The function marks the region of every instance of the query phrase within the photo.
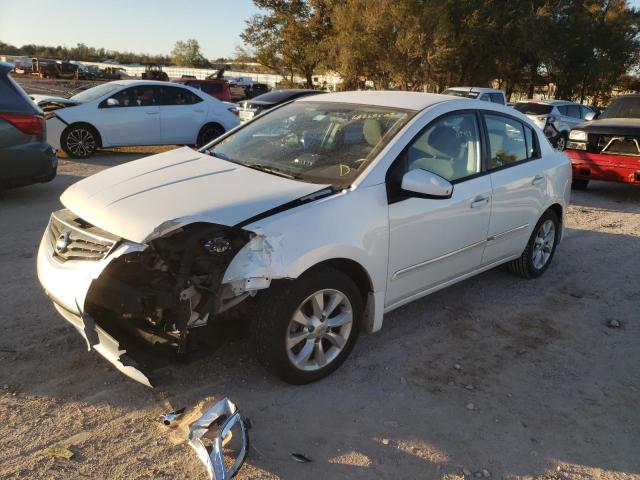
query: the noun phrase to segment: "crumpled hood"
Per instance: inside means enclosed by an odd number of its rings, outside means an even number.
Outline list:
[[[78,182],[67,189],[61,197],[62,204],[79,217],[102,229],[134,242],[143,243],[156,235],[159,230],[165,231],[190,223],[201,221],[231,226],[271,209],[318,191],[328,186],[292,180],[248,168],[184,147],[108,169]]]

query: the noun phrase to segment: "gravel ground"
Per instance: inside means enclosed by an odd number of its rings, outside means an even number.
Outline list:
[[[238,479],[287,479],[458,479],[476,477],[538,479],[640,479],[640,345],[640,188],[595,182],[588,191],[574,193],[566,233],[548,272],[539,280],[523,281],[500,267],[387,314],[382,332],[362,336],[347,363],[329,378],[309,386],[293,387],[275,380],[255,362],[244,339],[236,340],[189,363],[166,367],[166,386],[150,390],[127,379],[94,353],[87,353],[83,339],[57,315],[38,284],[35,271],[36,248],[51,211],[59,208],[59,195],[70,184],[97,171],[151,153],[151,149],[106,150],[87,162],[61,160],[59,175],[53,182],[10,191],[0,203],[0,323],[3,333],[0,340],[0,478],[70,479],[74,478],[165,479],[206,477],[203,467],[178,434],[155,420],[160,414],[182,406],[193,407],[228,395],[253,422],[252,449]],[[69,460],[48,457],[47,449],[56,444],[68,446],[75,456]],[[310,463],[296,463],[289,453],[300,452],[314,460]]]

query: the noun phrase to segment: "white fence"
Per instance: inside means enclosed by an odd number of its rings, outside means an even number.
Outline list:
[[[227,70],[224,73],[225,78],[240,77],[250,77],[255,83],[264,83],[272,87],[286,79],[282,76],[277,74],[270,74]],[[214,74],[218,71],[214,69],[203,69],[172,66],[168,66],[162,68],[171,79],[180,78],[184,75],[193,76],[198,79],[203,79],[210,75]],[[140,78],[145,69],[145,65],[124,65],[108,63],[90,62],[74,62],[84,65],[91,65],[103,68],[112,67],[125,69],[126,76]],[[340,84],[340,78],[336,75],[314,75],[313,80],[317,86],[330,85],[334,90],[339,82]],[[298,83],[304,83],[305,79],[298,76],[294,76],[294,81]]]

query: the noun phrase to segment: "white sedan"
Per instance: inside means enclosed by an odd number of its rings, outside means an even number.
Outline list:
[[[239,124],[236,109],[196,89],[189,87],[165,82],[128,80],[105,83],[84,91],[68,99],[62,99],[33,95],[33,100],[47,112],[47,142],[57,149],[61,148],[70,156],[76,158],[89,158],[99,147],[179,144],[196,145],[200,146],[205,144]]]
[[[152,348],[169,348],[183,353],[220,326],[227,310],[240,309],[236,319],[248,318],[258,359],[278,376],[291,383],[306,383],[323,377],[339,367],[352,349],[360,331],[375,332],[383,326],[383,313],[506,262],[518,276],[538,278],[549,266],[562,235],[570,193],[571,169],[567,156],[555,150],[529,118],[506,106],[440,95],[400,92],[343,92],[303,98],[269,111],[198,151],[185,147],[106,170],[72,185],[60,198],[66,208],[53,213],[38,252],[38,276],[60,314],[71,323],[93,348],[131,378],[150,385],[143,367],[131,362],[135,343],[126,339],[129,334],[145,338]]]

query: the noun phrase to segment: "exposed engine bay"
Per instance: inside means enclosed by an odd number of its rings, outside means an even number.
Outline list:
[[[151,344],[183,355],[188,352],[189,330],[214,324],[216,315],[243,301],[250,293],[246,292],[236,295],[229,285],[221,286],[224,272],[235,255],[250,239],[250,233],[238,228],[200,223],[178,229],[168,236],[152,240],[144,251],[130,253],[114,259],[92,283],[86,296],[85,309],[105,330],[124,329]]]

